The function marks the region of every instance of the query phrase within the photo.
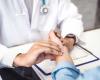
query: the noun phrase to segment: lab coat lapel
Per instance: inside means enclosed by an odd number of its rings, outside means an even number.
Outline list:
[[[48,18],[49,13],[46,15],[41,13],[40,10],[42,4],[41,0],[35,0],[33,4],[33,11],[32,16],[31,29],[33,30],[44,31],[46,28],[46,30],[50,28],[45,26],[48,26],[49,24],[45,22],[48,22],[46,21]],[[48,4],[50,4],[50,0],[47,0],[47,4],[48,2],[47,6],[51,6]],[[50,22],[49,21],[49,23],[50,23]],[[42,28],[41,29],[41,27],[42,27]],[[47,24],[48,24],[48,25],[47,25]]]
[[[14,11],[16,18],[17,19],[21,20],[22,23],[19,25],[23,25],[24,27],[24,25],[28,27],[30,27],[30,23],[28,11],[25,3],[24,0],[13,0],[13,4],[15,12]],[[25,20],[25,24],[24,22]]]
[[[13,7],[15,11],[16,16],[19,15],[25,15],[25,5],[23,8],[23,3],[24,5],[23,0],[13,0],[11,1],[13,6]]]
[[[56,8],[58,4],[58,0],[53,1],[55,0],[47,0],[48,2],[47,7],[49,11],[47,14],[42,14],[40,13],[41,1],[39,0],[35,0],[33,4],[33,9],[32,18],[31,27],[32,31],[36,31],[36,30],[44,34],[48,34],[51,29],[55,29],[56,25],[57,17],[57,8]]]
[[[40,7],[39,0],[33,0],[33,9],[32,14],[31,27],[32,30],[36,30],[39,22],[38,23],[39,19],[39,11]]]

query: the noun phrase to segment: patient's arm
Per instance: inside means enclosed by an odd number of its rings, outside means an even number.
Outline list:
[[[56,60],[57,64],[61,62],[68,62],[73,63],[73,61],[69,53],[68,52],[68,48],[64,46],[63,49],[62,53],[63,51],[62,55],[58,56],[56,56]]]
[[[76,68],[72,60],[72,58],[71,58],[69,53],[68,52],[67,48],[65,47],[63,47],[63,52],[62,56],[56,56],[56,59],[57,65],[53,72],[52,73],[52,79],[55,80],[77,80],[77,79],[80,74],[79,70],[77,69]]]

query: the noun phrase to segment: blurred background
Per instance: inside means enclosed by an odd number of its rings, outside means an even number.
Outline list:
[[[73,1],[75,5],[79,8],[79,12],[83,15],[83,19],[85,31],[93,29],[100,28],[100,0],[72,0],[72,3]]]

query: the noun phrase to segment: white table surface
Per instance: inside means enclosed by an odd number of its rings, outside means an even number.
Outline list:
[[[100,29],[98,29],[89,31],[83,33],[80,38],[80,39],[85,43],[80,45],[84,47],[93,53],[95,55],[100,58]],[[79,67],[78,68],[83,72],[86,70],[93,68],[97,66],[100,66],[100,61],[97,61],[93,62],[89,64],[84,65]],[[75,57],[80,56],[78,55],[82,56],[82,55],[79,55],[82,54],[84,55],[83,56],[85,56],[84,53],[85,54],[87,55],[88,54],[90,53],[87,53],[83,50],[79,48],[80,49],[76,48],[74,48],[76,49],[72,51],[72,57]],[[85,57],[83,59],[81,58],[80,60],[76,60],[75,63],[80,63],[85,60],[90,60],[88,59],[92,60],[94,57],[91,55],[89,55],[87,58]]]

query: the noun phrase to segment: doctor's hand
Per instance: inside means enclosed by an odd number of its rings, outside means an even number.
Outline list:
[[[55,59],[55,56],[60,55],[61,55],[61,51],[58,45],[53,42],[49,41],[50,42],[44,41],[40,41],[42,42],[35,42],[34,44],[27,53],[23,54],[20,54],[15,58],[14,63],[15,66],[21,66],[30,67],[34,64],[36,64],[44,60],[45,59]]]
[[[61,35],[59,33],[52,31],[49,33],[49,41],[52,41],[60,46],[61,49],[63,47]]]
[[[68,47],[68,51],[72,50],[74,46],[75,41],[74,40],[74,39],[70,37],[71,38],[67,37],[63,38],[62,37],[58,32],[51,31],[49,34],[49,40],[50,40],[56,43],[60,46],[61,49],[64,49],[61,47],[66,46],[67,49]]]
[[[64,50],[63,46],[64,48],[63,40],[64,40],[58,32],[51,31],[49,34],[49,41],[52,41],[60,46],[62,54],[64,52],[63,48]],[[66,48],[68,48],[67,46]]]

